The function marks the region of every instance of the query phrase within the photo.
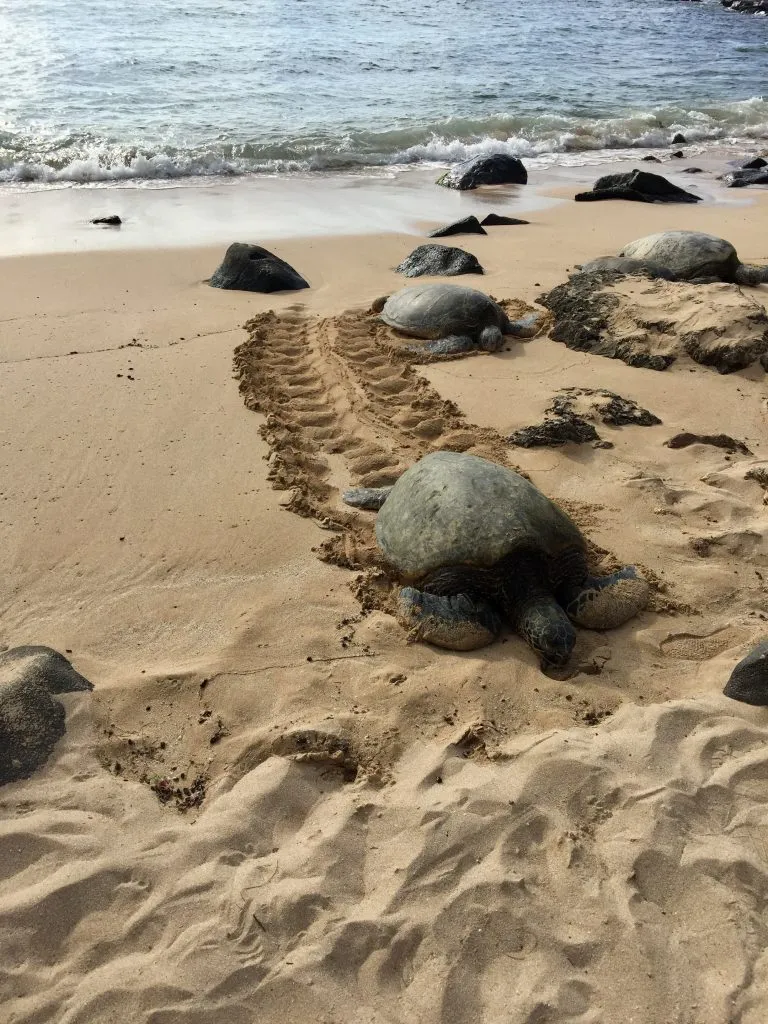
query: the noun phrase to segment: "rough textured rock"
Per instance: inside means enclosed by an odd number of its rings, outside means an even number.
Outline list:
[[[516,225],[525,225],[531,223],[527,220],[490,213],[480,222],[482,225],[489,226]]]
[[[673,449],[679,449],[688,447],[694,444],[703,444],[723,449],[731,453],[752,454],[747,445],[725,434],[719,434],[713,435],[688,432],[682,432],[675,435],[666,442],[666,447]]]
[[[687,144],[687,140],[685,136],[681,133],[676,133],[671,142],[672,145],[683,145]]]
[[[740,188],[755,185],[761,185],[768,184],[768,169],[760,167],[751,169],[742,169],[727,173],[722,176],[722,179],[729,188]]]
[[[748,366],[768,353],[768,317],[764,307],[733,284],[694,285],[687,282],[625,278],[606,280],[605,275],[580,273],[537,300],[552,312],[555,322],[549,336],[573,349],[621,359],[629,365],[664,370],[682,355],[726,373]]]
[[[760,156],[758,156],[742,164],[742,169],[760,169],[768,166],[768,161]]]
[[[695,174],[704,173],[703,169],[698,167],[693,166],[682,169],[682,173]]]
[[[570,387],[563,389],[554,398],[550,410],[554,415],[576,414],[589,419],[598,420],[608,425],[617,426],[633,425],[646,426],[658,425],[662,422],[656,415],[629,399],[623,397],[607,389]]]
[[[720,0],[723,6],[733,11],[747,14],[764,15],[768,15],[768,0]]]
[[[547,416],[542,423],[522,428],[512,433],[508,439],[511,444],[523,448],[546,447],[558,447],[570,442],[579,444],[601,440],[593,424],[581,417],[572,413],[567,413],[562,415]]]
[[[270,293],[308,288],[309,284],[289,264],[262,247],[243,243],[234,243],[228,247],[223,261],[210,280],[210,285],[216,288]]]
[[[24,646],[0,653],[0,785],[28,777],[46,761],[57,742],[65,732],[65,711],[63,705],[53,697],[57,694],[91,690],[93,686],[74,669],[67,659],[53,649],[37,646]]]
[[[428,237],[444,237],[459,234],[487,234],[476,216],[471,215],[464,218],[437,229],[429,233]]]
[[[755,706],[768,706],[768,638],[757,644],[750,653],[735,666],[723,691],[726,696],[735,700]]]
[[[95,218],[91,220],[91,223],[95,225],[115,226],[119,226],[122,224],[122,220],[119,215],[110,215],[108,216]]]
[[[460,190],[469,190],[487,185],[510,184],[526,184],[528,179],[527,172],[521,161],[517,158],[502,154],[497,154],[486,157],[478,157],[455,165],[437,179],[439,185]]]
[[[475,256],[459,248],[433,244],[426,244],[417,247],[407,258],[396,267],[396,271],[408,277],[415,277],[428,275],[439,276],[456,276],[464,274],[483,274],[483,269]]]
[[[629,257],[603,256],[577,267],[577,272],[590,273],[618,276],[645,276],[651,278],[664,278],[670,280],[674,280],[674,274],[668,269],[650,260],[634,259]]]
[[[662,176],[639,170],[609,175],[597,179],[591,192],[578,193],[575,197],[575,201],[593,201],[607,199],[624,199],[643,202],[692,203],[699,202],[700,198],[678,187]]]
[[[647,155],[640,158],[644,162],[648,162],[661,163],[662,161],[657,157],[653,155]]]
[[[538,447],[556,447],[569,442],[580,443],[593,442],[594,447],[613,448],[613,443],[602,439],[594,427],[594,422],[600,421],[614,426],[633,425],[652,426],[661,422],[655,415],[630,400],[604,389],[574,388],[561,389],[545,412],[545,419],[541,424],[529,426],[514,432],[508,439],[514,445],[527,448]]]

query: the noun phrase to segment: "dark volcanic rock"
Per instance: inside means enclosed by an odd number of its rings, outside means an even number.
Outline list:
[[[619,296],[603,288],[606,282],[604,274],[581,274],[573,276],[567,283],[558,286],[539,298],[538,302],[553,313],[555,322],[550,332],[551,339],[564,343],[573,350],[593,352],[613,358],[620,358],[629,365],[664,371],[674,360],[675,356],[659,355],[635,350],[631,342],[614,339],[610,331],[612,316],[619,306]]]
[[[662,161],[654,155],[646,155],[640,159],[645,162],[650,162],[661,163]]]
[[[671,142],[672,145],[683,145],[687,144],[687,140],[685,136],[680,133],[676,133]]]
[[[666,446],[672,449],[679,449],[687,447],[693,444],[703,444],[723,449],[731,453],[752,454],[749,448],[744,443],[725,434],[707,435],[697,434],[690,432],[683,432],[674,436],[666,442]]]
[[[429,233],[428,237],[444,237],[459,234],[479,234],[483,235],[487,234],[476,216],[471,215],[464,218],[437,229]]]
[[[694,203],[700,201],[700,197],[687,192],[670,182],[662,176],[639,170],[604,176],[596,181],[591,192],[578,193],[575,197],[575,201],[592,201],[606,199],[624,199],[643,202]]]
[[[724,174],[721,179],[726,183],[727,187],[732,188],[746,187],[752,185],[757,185],[768,184],[768,170],[764,168],[738,170]]]
[[[228,247],[222,263],[211,278],[209,283],[212,287],[235,290],[242,290],[267,293],[308,288],[309,284],[287,263],[267,250],[259,246],[242,243],[234,243]]]
[[[670,157],[676,159],[683,159],[685,155],[683,151],[677,151],[670,154]]]
[[[594,426],[585,419],[572,413],[548,417],[540,424],[529,426],[514,432],[508,439],[511,444],[524,448],[545,447],[559,447],[569,442],[580,443],[592,442],[601,440]]]
[[[497,154],[486,157],[478,157],[455,165],[437,179],[437,184],[460,190],[470,190],[486,185],[511,184],[526,184],[528,179],[527,172],[521,161],[517,158],[502,154]]]
[[[703,173],[703,169],[698,167],[689,167],[682,169],[682,173],[692,174],[696,174]]]
[[[37,646],[24,646],[0,653],[0,785],[28,777],[47,760],[58,740],[65,733],[65,711],[63,706],[53,695],[64,693],[91,690],[93,686],[73,668],[67,659],[53,649]]]
[[[742,169],[759,169],[768,166],[768,161],[763,158],[758,156],[749,161],[742,164]]]
[[[482,275],[483,269],[475,256],[459,248],[433,244],[426,244],[418,247],[400,264],[396,267],[396,271],[408,277],[414,277],[427,275],[454,276],[473,273]]]
[[[737,12],[749,14],[768,14],[768,0],[720,0],[723,6]]]
[[[648,426],[659,425],[662,421],[652,413],[631,400],[605,389],[571,387],[562,389],[559,395],[555,396],[549,411],[556,415],[578,414],[580,408],[589,408],[590,415],[597,416],[603,423],[615,426],[633,425]]]
[[[624,276],[639,275],[651,278],[661,278],[674,281],[674,274],[666,268],[651,261],[628,257],[606,256],[597,258],[577,268],[579,272],[610,275],[612,279],[617,275]]]
[[[758,643],[748,655],[740,661],[735,666],[723,691],[726,696],[735,700],[755,706],[768,706],[768,638]]]
[[[480,222],[482,225],[489,226],[514,225],[525,225],[531,223],[526,220],[490,213]]]
[[[116,226],[120,226],[122,222],[121,218],[117,215],[112,215],[108,216],[91,219],[91,223],[97,225]]]
[[[659,279],[647,280],[639,289],[614,272],[604,271],[596,273],[578,273],[537,300],[555,316],[549,336],[573,349],[621,359],[629,365],[658,370],[665,370],[682,354],[701,364],[714,367],[722,374],[748,367],[757,360],[768,362],[768,317],[764,308],[736,285],[700,284]]]

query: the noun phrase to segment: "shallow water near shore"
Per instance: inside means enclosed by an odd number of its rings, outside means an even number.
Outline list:
[[[736,142],[760,145],[768,136],[768,102],[762,98],[768,76],[768,19],[737,16],[713,0],[697,4],[652,0],[557,0],[544,4],[490,0],[427,0],[415,7],[398,0],[299,0],[285,5],[263,0],[190,0],[181,6],[169,0],[138,0],[130,5],[46,0],[23,4],[0,2],[0,31],[5,43],[0,79],[0,181],[48,183],[158,179],[375,166],[456,160],[476,153],[500,150],[522,156],[576,159],[606,149],[664,146],[681,130],[691,143]]]

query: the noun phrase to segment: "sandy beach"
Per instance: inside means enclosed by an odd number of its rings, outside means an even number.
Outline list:
[[[0,470],[2,645],[43,644],[65,653],[95,691],[64,696],[68,730],[41,771],[0,791],[0,1023],[11,1024],[269,1024],[306,1018],[332,1024],[552,1024],[763,1024],[768,1013],[767,711],[730,701],[720,693],[735,663],[767,632],[768,521],[763,487],[746,473],[768,465],[768,401],[760,365],[723,375],[684,356],[662,373],[572,349],[545,336],[458,360],[415,366],[378,347],[366,310],[406,282],[393,269],[441,220],[494,209],[532,222],[448,240],[478,257],[486,275],[458,280],[527,309],[577,265],[654,231],[695,228],[729,239],[744,262],[767,263],[768,196],[760,188],[691,206],[571,202],[580,186],[563,174],[523,201],[515,188],[473,197],[434,188],[422,172],[408,184],[330,185],[292,215],[290,233],[275,229],[290,184],[266,185],[260,211],[250,191],[224,186],[188,220],[198,189],[188,188],[160,215],[161,191],[92,189],[2,196]],[[340,490],[460,440],[465,449],[504,457],[569,510],[607,563],[636,563],[655,585],[650,609],[617,630],[581,633],[569,671],[546,675],[517,636],[466,654],[409,643],[393,616],[367,600],[376,572],[321,557],[339,543]],[[615,447],[509,448],[508,434],[541,419],[555,392],[566,387],[606,388],[652,411],[661,424],[599,429]],[[205,282],[234,240],[264,244],[303,273],[311,288],[272,296],[215,290]],[[750,455],[699,444],[675,450],[664,443],[682,431],[731,435]],[[240,389],[233,353],[258,330],[262,363]],[[322,416],[284,399],[310,383],[323,389]],[[298,472],[320,493],[329,521],[307,514]],[[88,216],[127,210],[126,228],[110,232],[85,225]],[[673,179],[713,193],[714,168],[695,180]],[[182,810],[186,788],[205,798]],[[765,307],[768,284],[748,292]]]

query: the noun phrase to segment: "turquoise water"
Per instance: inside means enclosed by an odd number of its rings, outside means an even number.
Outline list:
[[[578,162],[579,155],[605,149],[665,146],[677,130],[701,144],[726,141],[754,145],[768,139],[768,19],[731,13],[715,2],[691,3],[661,0],[267,0],[0,0],[0,36],[4,43],[0,74],[0,181],[69,182],[391,166],[453,160],[487,150]]]

